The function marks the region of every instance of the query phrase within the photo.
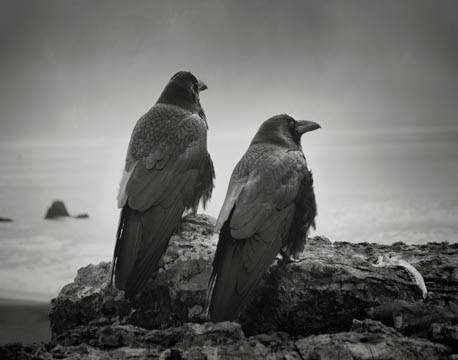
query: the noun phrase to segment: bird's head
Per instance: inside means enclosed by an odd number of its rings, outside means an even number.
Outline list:
[[[208,89],[207,85],[203,82],[197,79],[192,73],[185,71],[180,71],[173,75],[158,99],[157,103],[169,104],[179,106],[185,109],[205,116],[200,104],[199,93],[204,90]]]
[[[296,120],[290,116],[285,114],[283,114],[274,116],[263,122],[255,136],[252,142],[252,144],[263,142],[275,143],[275,144],[288,146],[295,145],[299,147],[301,146],[301,136],[306,133],[317,129],[321,127],[320,125],[314,122],[305,120]]]
[[[173,86],[172,87],[180,88],[189,92],[189,94],[198,96],[199,92],[208,89],[207,85],[203,82],[197,79],[192,73],[185,71],[180,71],[173,75],[168,84]]]

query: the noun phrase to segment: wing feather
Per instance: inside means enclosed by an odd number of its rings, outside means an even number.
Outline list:
[[[298,194],[300,187],[300,175],[296,171],[292,171],[293,154],[281,151],[275,153],[264,155],[261,164],[253,171],[236,201],[236,208],[230,220],[230,223],[233,237],[239,239],[247,238],[262,230],[266,223],[276,211],[287,207],[294,203]]]
[[[131,167],[131,168],[126,171],[123,172],[122,179],[121,181],[117,199],[118,203],[118,208],[121,208],[126,204],[127,200],[127,195],[126,191],[127,183],[128,183],[137,163],[136,161]]]
[[[236,179],[233,177],[231,177],[227,193],[223,205],[216,222],[215,231],[219,231],[222,227],[224,223],[228,218],[236,201],[246,184],[248,177],[244,177],[240,179]]]

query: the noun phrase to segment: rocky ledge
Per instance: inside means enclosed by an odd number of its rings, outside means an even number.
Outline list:
[[[130,301],[108,284],[110,263],[91,264],[79,270],[74,282],[65,286],[51,303],[50,314],[52,337],[51,342],[30,345],[12,344],[0,348],[0,358],[104,358],[108,359],[159,358],[163,359],[248,358],[329,359],[458,359],[458,245],[430,243],[426,245],[406,245],[398,242],[390,246],[366,243],[332,242],[324,237],[311,238],[298,262],[284,264],[280,261],[272,265],[263,277],[251,302],[236,323],[210,323],[207,318],[207,285],[217,238],[213,231],[214,219],[204,215],[186,216],[173,237],[160,269],[135,300]]]

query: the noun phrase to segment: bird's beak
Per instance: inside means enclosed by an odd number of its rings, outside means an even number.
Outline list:
[[[207,85],[205,83],[200,80],[198,80],[198,88],[199,92],[204,90],[208,89]]]
[[[321,127],[318,123],[312,122],[314,121],[300,120],[302,121],[297,121],[296,129],[301,135],[307,132],[308,132],[321,128]]]

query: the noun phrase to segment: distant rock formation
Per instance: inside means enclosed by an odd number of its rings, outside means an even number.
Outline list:
[[[89,215],[86,213],[81,213],[83,214],[74,215],[73,218],[80,219],[85,219],[89,218]]]
[[[13,220],[11,218],[1,217],[0,218],[0,222],[13,222]]]
[[[46,213],[45,218],[46,219],[55,219],[61,217],[68,217],[70,216],[63,201],[57,200],[52,203],[51,207],[49,207]]]
[[[458,351],[458,244],[407,245],[399,243],[392,246],[364,243],[331,242],[325,237],[311,238],[298,262],[273,264],[262,278],[251,301],[236,323],[229,322],[214,324],[207,321],[207,288],[217,237],[213,232],[214,218],[203,215],[185,217],[171,240],[159,270],[134,300],[125,299],[123,292],[109,286],[111,264],[107,262],[80,268],[74,282],[64,286],[57,298],[52,300],[50,312],[52,339],[49,344],[9,345],[0,348],[0,358],[83,358],[126,359],[149,358],[172,359],[240,358],[259,359],[276,358],[305,359],[452,359]],[[412,280],[404,262],[415,268],[423,276],[428,292],[425,300],[419,285]],[[404,260],[401,265],[392,264],[388,267],[373,267],[379,256],[389,256]]]
[[[52,203],[51,207],[49,207],[45,216],[45,219],[54,219],[62,217],[70,217],[78,219],[86,219],[90,216],[86,213],[82,213],[74,216],[70,215],[63,201],[59,200],[57,200]]]

